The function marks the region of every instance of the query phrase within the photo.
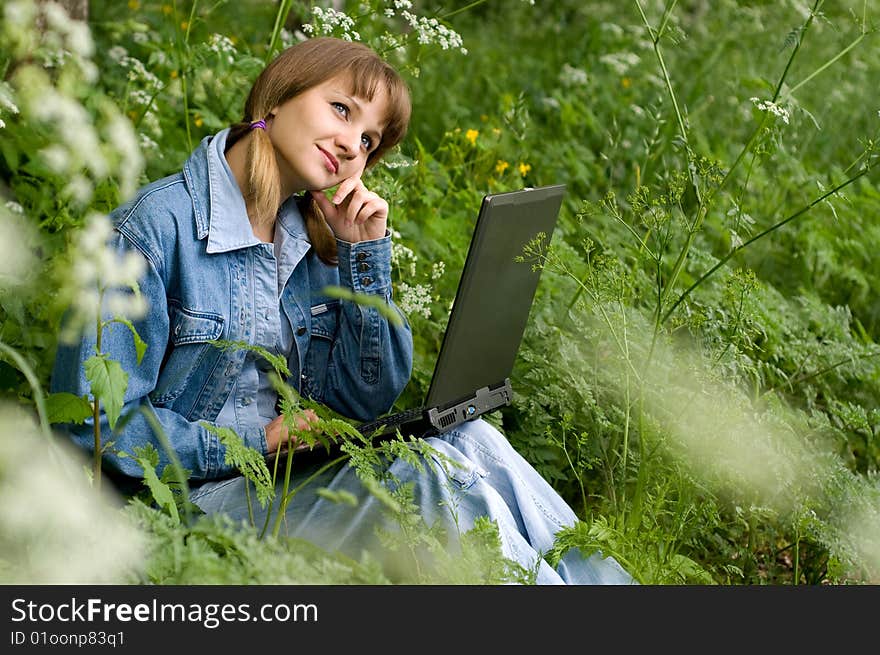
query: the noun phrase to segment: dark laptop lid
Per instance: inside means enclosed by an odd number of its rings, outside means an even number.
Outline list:
[[[551,238],[558,217],[565,185],[553,185],[485,196],[482,203],[426,400],[425,407],[442,407],[459,400],[484,387],[496,388],[511,375],[541,274],[528,263],[516,262],[515,258],[523,253],[523,247],[541,231]]]

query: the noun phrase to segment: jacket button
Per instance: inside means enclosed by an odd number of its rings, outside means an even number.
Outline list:
[[[363,261],[367,258],[367,254],[365,252],[361,251],[356,254],[356,257],[357,261]]]
[[[373,281],[373,279],[369,276],[365,276],[361,278],[361,281],[364,286],[366,286],[370,285]]]
[[[364,272],[370,270],[371,267],[369,263],[365,262],[362,262],[358,264],[358,269],[360,272]]]
[[[306,327],[302,326],[300,326],[297,330],[296,332],[297,336],[303,336],[307,331]]]

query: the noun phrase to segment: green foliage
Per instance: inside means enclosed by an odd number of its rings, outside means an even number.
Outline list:
[[[153,500],[160,509],[165,511],[175,523],[180,521],[174,494],[170,486],[158,477],[156,472],[159,462],[159,453],[150,443],[143,447],[135,447],[133,456],[143,469],[143,482],[148,489]]]
[[[87,397],[80,397],[67,392],[52,393],[46,398],[48,415],[50,423],[65,423],[69,422],[81,424],[88,418],[92,416],[93,410],[92,406]]]
[[[379,314],[389,322],[398,326],[403,324],[404,320],[398,312],[381,297],[371,294],[358,293],[338,286],[332,286],[322,289],[322,293],[331,297],[349,301],[370,308],[374,308],[378,310]]]
[[[247,352],[251,352],[259,356],[269,363],[278,375],[289,376],[290,372],[285,359],[283,356],[273,353],[262,347],[247,343],[243,341],[225,340],[215,340],[210,342],[216,347],[224,351],[242,350]]]
[[[513,378],[514,402],[493,417],[514,445],[576,510],[580,522],[560,534],[549,559],[573,549],[613,555],[646,584],[808,584],[876,582],[880,577],[875,533],[880,422],[880,308],[872,292],[880,285],[877,161],[880,122],[869,97],[880,68],[875,29],[877,2],[810,3],[814,15],[788,4],[612,2],[476,3],[466,11],[415,1],[412,16],[435,17],[464,41],[438,29],[425,36],[399,12],[386,16],[387,2],[343,3],[355,22],[327,20],[324,5],[286,0],[280,3],[109,3],[91,5],[92,52],[65,34],[52,37],[4,22],[0,40],[0,196],[4,224],[14,225],[32,262],[8,273],[5,233],[0,234],[0,341],[9,364],[0,365],[0,389],[53,422],[82,422],[93,414],[89,399],[53,393],[40,410],[62,313],[80,296],[63,292],[86,256],[75,245],[92,209],[103,213],[127,198],[136,185],[177,170],[199,139],[241,118],[245,93],[264,62],[306,25],[315,33],[356,34],[382,51],[410,80],[415,107],[408,138],[364,178],[392,207],[394,299],[412,326],[415,348],[414,375],[396,404],[420,403],[427,388],[481,198],[489,193],[554,182],[568,185],[557,232],[531,244],[521,262],[544,270]],[[535,579],[502,558],[494,526],[485,522],[460,535],[446,535],[420,521],[407,492],[383,473],[393,457],[421,467],[436,456],[425,443],[405,436],[374,444],[343,418],[298,396],[280,380],[289,375],[284,359],[241,343],[217,342],[221,348],[254,350],[274,367],[286,426],[294,438],[319,449],[341,440],[341,453],[400,527],[382,536],[401,564],[351,560],[281,536],[191,512],[179,472],[168,466],[159,475],[155,450],[132,453],[145,469],[146,491],[124,508],[151,540],[144,568],[132,581],[154,583],[494,583]],[[269,465],[230,431],[223,432],[229,462],[244,470],[263,504],[280,488],[290,503],[296,496],[278,457]],[[98,352],[87,367],[93,398],[119,426],[127,374]],[[65,121],[48,111],[64,98],[78,107]],[[320,418],[313,430],[300,430],[296,417],[309,408]]]
[[[274,487],[271,473],[269,471],[262,453],[246,446],[239,435],[231,428],[216,426],[203,421],[199,424],[217,437],[225,448],[224,464],[235,467],[248,481],[254,484],[259,502],[264,508],[274,496]]]
[[[128,382],[128,375],[118,361],[112,359],[105,353],[93,356],[86,360],[84,367],[86,377],[90,384],[91,391],[96,403],[99,398],[104,406],[110,428],[114,428],[119,417],[124,403],[124,397]]]

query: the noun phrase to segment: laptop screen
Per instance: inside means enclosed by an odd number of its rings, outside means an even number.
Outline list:
[[[482,203],[425,404],[429,407],[443,406],[466,397],[482,387],[495,387],[511,376],[541,272],[533,271],[530,263],[515,262],[515,258],[523,253],[523,247],[541,231],[551,238],[556,223],[565,186],[555,185],[486,196]]]

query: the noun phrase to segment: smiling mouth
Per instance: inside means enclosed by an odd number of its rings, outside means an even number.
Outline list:
[[[329,172],[335,174],[338,172],[339,164],[336,158],[318,145],[319,152],[320,151],[324,157],[325,161],[325,166]]]

